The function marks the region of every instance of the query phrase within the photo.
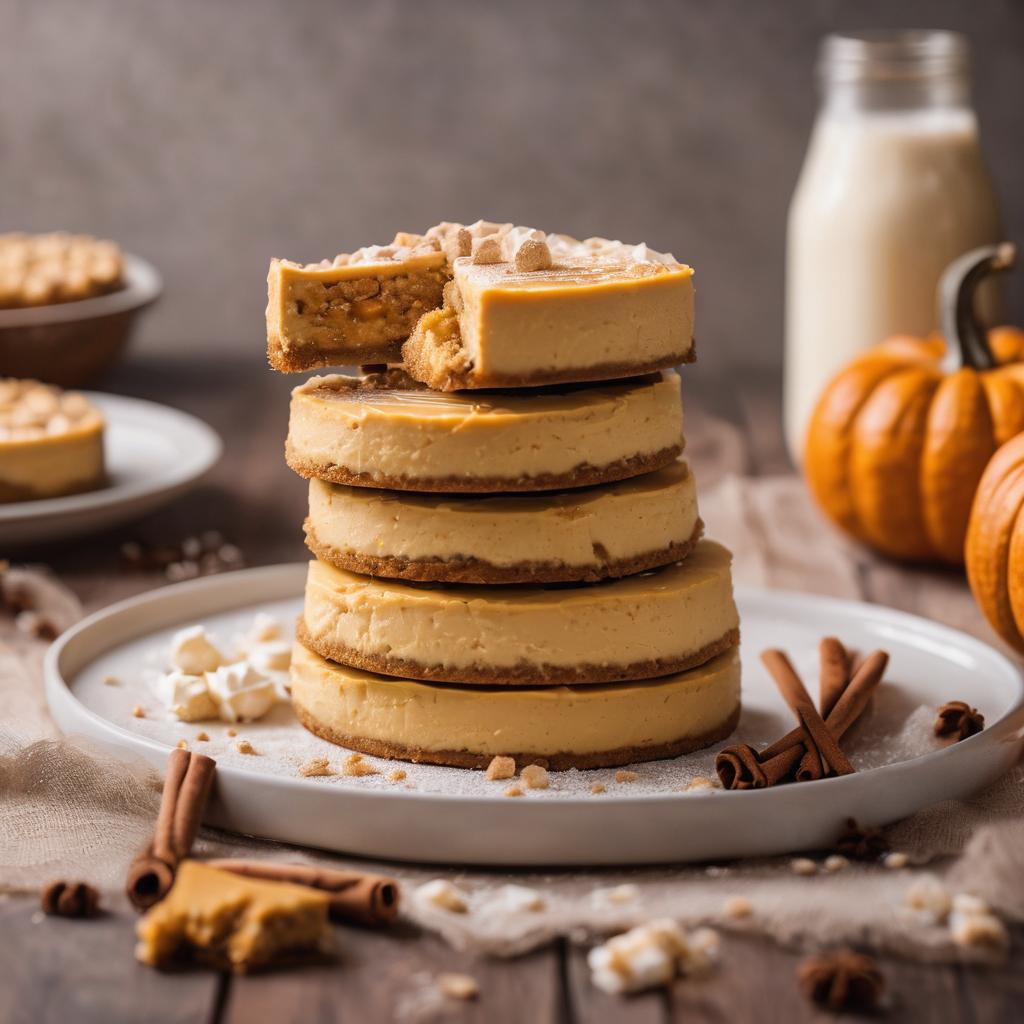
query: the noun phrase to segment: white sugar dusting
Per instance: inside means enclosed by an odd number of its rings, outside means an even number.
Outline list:
[[[172,748],[183,738],[190,749],[210,755],[223,766],[294,779],[301,785],[369,789],[400,793],[413,798],[419,794],[503,799],[508,780],[486,780],[485,772],[405,763],[366,756],[365,762],[377,771],[354,777],[340,774],[348,751],[311,735],[299,724],[288,704],[279,705],[260,721],[233,725],[218,721],[184,723],[176,720],[157,703],[147,682],[164,661],[170,638],[179,626],[133,642],[97,659],[73,683],[73,691],[86,706],[121,728]],[[758,748],[779,738],[793,727],[792,717],[766,681],[758,677],[748,658],[744,689],[744,710],[738,730],[725,742],[703,751],[669,760],[627,766],[639,776],[632,782],[616,782],[616,769],[551,772],[549,789],[523,789],[525,800],[562,800],[569,798],[604,801],[643,796],[677,794],[680,799],[704,800],[721,798],[714,767],[715,754],[725,746],[742,741]],[[935,704],[922,704],[921,687],[885,681],[861,721],[851,730],[843,745],[858,771],[916,758],[946,745],[932,733],[936,705],[958,694],[937,694]],[[255,612],[267,612],[286,624],[294,621],[299,608],[297,601],[281,601],[205,619],[213,638],[227,645],[250,624]],[[814,680],[818,653],[813,649],[792,651],[793,659],[806,680]],[[301,767],[318,758],[326,758],[332,775],[303,777]],[[714,780],[714,789],[699,785],[687,792],[687,787],[699,779]],[[247,740],[255,753],[243,754],[236,749],[240,740]],[[103,679],[116,676],[124,685],[111,688]],[[133,717],[132,710],[138,704],[145,710],[145,718]],[[394,780],[388,777],[399,766],[406,776]],[[596,782],[605,787],[604,793],[591,793]]]

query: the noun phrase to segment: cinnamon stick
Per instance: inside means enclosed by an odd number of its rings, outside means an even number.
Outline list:
[[[136,908],[143,910],[160,901],[172,887],[178,862],[188,854],[198,831],[212,786],[216,762],[207,756],[176,748],[169,758],[153,839],[131,864],[126,884],[128,898]]]
[[[826,720],[849,683],[851,670],[850,656],[842,642],[834,637],[824,637],[820,644],[819,710],[822,717]]]
[[[801,725],[757,754],[750,746],[738,745],[724,749],[716,757],[716,770],[725,789],[751,789],[774,785],[789,777],[790,773],[801,761],[805,752],[806,731]],[[837,742],[860,716],[882,678],[888,663],[888,655],[882,651],[875,651],[860,664],[830,713],[825,718],[825,723]]]
[[[839,775],[851,774],[854,770],[838,745],[834,736],[823,720],[785,653],[778,650],[768,650],[762,653],[762,661],[768,669],[787,703],[805,732],[804,744],[807,752],[805,756],[809,772],[819,773],[815,777],[832,772]]]
[[[320,868],[313,866],[227,859],[215,859],[207,862],[210,866],[248,877],[308,886],[325,892],[330,898],[329,908],[332,919],[374,926],[390,923],[397,915],[399,907],[399,887],[394,879],[369,873]]]

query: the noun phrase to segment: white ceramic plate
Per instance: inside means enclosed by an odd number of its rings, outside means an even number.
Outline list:
[[[161,507],[196,484],[216,463],[223,449],[218,435],[210,427],[193,416],[153,402],[101,393],[83,392],[103,412],[107,420],[105,439],[109,484],[97,491],[57,498],[0,505],[0,541],[11,546],[62,539],[98,531],[140,517]]]
[[[339,762],[340,751],[303,731],[284,704],[260,722],[237,727],[257,750],[257,757],[237,753],[224,725],[186,725],[161,718],[141,679],[159,667],[173,629],[201,620],[221,639],[239,632],[259,609],[291,621],[300,609],[305,565],[285,565],[244,571],[170,586],[94,614],[54,643],[45,662],[47,695],[52,714],[64,732],[84,735],[122,755],[139,755],[161,768],[178,737],[218,758],[217,784],[207,822],[230,830],[360,855],[443,863],[510,865],[584,865],[670,862],[764,855],[829,846],[848,815],[868,824],[886,824],[937,801],[967,795],[1003,774],[1020,756],[1024,718],[1021,674],[1011,662],[977,639],[925,620],[884,608],[802,594],[737,588],[744,633],[744,711],[739,734],[752,741],[772,740],[788,729],[789,715],[756,658],[765,645],[787,648],[803,673],[813,671],[819,637],[833,633],[862,650],[881,646],[892,653],[889,675],[854,756],[864,769],[850,776],[759,791],[681,794],[665,780],[706,770],[710,753],[637,767],[638,783],[614,785],[614,771],[553,773],[552,789],[509,800],[479,772],[407,764],[405,782],[387,781],[392,761],[370,778],[301,778],[297,765],[319,750]],[[981,734],[938,750],[930,729],[935,704],[962,697],[982,709],[988,725]],[[607,793],[594,797],[588,790],[594,779],[607,782]],[[131,707],[139,701],[152,710],[142,719],[132,718]],[[209,742],[194,741],[200,727],[209,731]],[[891,757],[910,759],[870,768]],[[121,685],[104,685],[112,675]]]

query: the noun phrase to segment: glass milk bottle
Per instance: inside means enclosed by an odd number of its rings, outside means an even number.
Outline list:
[[[785,436],[791,456],[799,465],[806,423],[825,384],[852,356],[898,332],[924,336],[937,328],[936,285],[947,263],[972,248],[1001,240],[1000,217],[992,183],[980,150],[976,120],[969,98],[968,44],[964,37],[950,32],[915,31],[828,36],[823,42],[819,67],[824,97],[789,213],[787,250],[785,386]],[[988,293],[989,312],[999,296]]]

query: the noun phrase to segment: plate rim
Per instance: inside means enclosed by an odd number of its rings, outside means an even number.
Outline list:
[[[812,600],[830,610],[896,622],[918,633],[952,635],[961,643],[1001,662],[1016,681],[1016,692],[1006,712],[983,731],[960,742],[914,758],[846,776],[817,780],[813,784],[821,794],[826,784],[837,797],[866,778],[897,783],[900,775],[918,771],[921,765],[970,756],[971,751],[1013,739],[1018,743],[1024,722],[1024,671],[1009,657],[990,644],[959,629],[888,606],[801,591],[736,584],[735,591],[739,605],[760,599],[788,603]],[[59,636],[47,651],[44,660],[45,695],[52,714],[56,705],[74,706],[76,714],[141,755],[142,750],[166,755],[174,748],[117,725],[81,703],[61,671],[61,658],[70,645],[105,621],[141,607],[166,602],[169,592],[184,594],[197,590],[229,590],[242,578],[259,581],[267,591],[274,580],[301,576],[309,562],[304,561],[260,566],[167,585],[122,600],[91,613]],[[313,781],[220,765],[217,772],[230,782],[248,784],[251,779],[280,791],[333,793],[335,799],[377,802],[414,800],[459,808],[507,806],[509,815],[547,813],[536,808],[559,809],[571,813],[580,807],[593,808],[594,801],[585,796],[566,796],[550,801],[519,802],[465,794],[444,794],[416,791],[318,787]],[[716,791],[700,795],[705,799],[728,800],[741,807],[755,799],[760,808],[804,798],[808,785],[740,791]],[[601,803],[659,808],[680,804],[680,794],[666,793],[608,794]],[[245,608],[244,604],[221,607],[220,612]],[[282,597],[249,598],[251,604]],[[255,585],[245,589],[250,596],[262,591]]]
[[[0,505],[0,524],[19,524],[28,520],[51,519],[107,509],[134,502],[142,498],[168,493],[202,480],[217,464],[223,455],[224,443],[217,431],[198,416],[152,400],[104,392],[80,391],[83,395],[100,408],[109,425],[121,414],[128,416],[132,410],[147,416],[155,414],[176,422],[176,427],[190,434],[190,444],[180,446],[186,457],[160,473],[158,477],[141,480],[130,480],[83,493]]]

